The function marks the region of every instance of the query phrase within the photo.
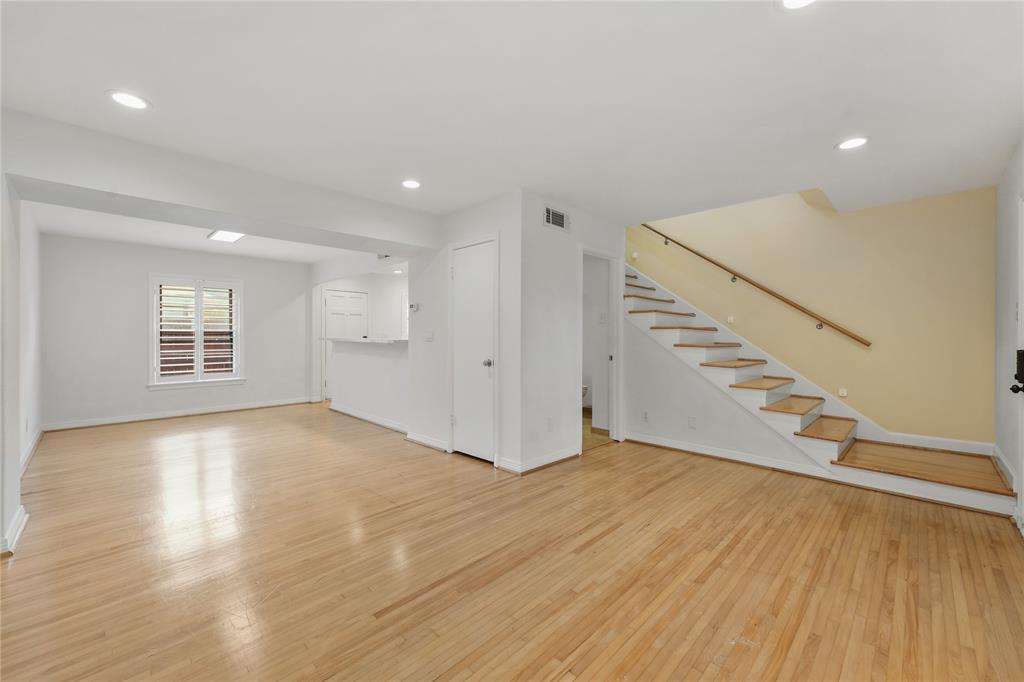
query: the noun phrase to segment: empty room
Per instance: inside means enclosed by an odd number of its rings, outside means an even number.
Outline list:
[[[168,680],[1024,680],[1024,276],[1024,2],[787,0],[676,2],[220,2],[0,0],[0,185],[0,680]]]

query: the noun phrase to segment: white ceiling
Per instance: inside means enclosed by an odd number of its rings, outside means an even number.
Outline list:
[[[520,186],[573,203],[624,223],[665,217],[786,192],[822,187],[839,210],[994,184],[1021,132],[1021,2],[838,2],[822,0],[802,11],[784,11],[776,2],[594,3],[48,3],[3,3],[3,102],[9,107],[300,181],[443,214]],[[155,108],[141,113],[113,105],[103,93],[115,87],[150,98]],[[872,138],[865,148],[840,155],[832,145],[856,133]],[[399,187],[406,176],[424,183],[417,193]]]
[[[235,243],[216,242],[208,239],[210,229],[143,219],[35,202],[23,202],[40,231],[78,237],[144,244],[189,250],[308,263],[312,263],[346,254],[346,250],[310,244],[247,235]]]

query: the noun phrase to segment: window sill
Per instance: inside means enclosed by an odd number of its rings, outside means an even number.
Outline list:
[[[209,386],[218,386],[237,385],[244,384],[246,380],[244,377],[230,377],[232,378],[198,380],[151,383],[147,386],[149,390],[164,390],[190,388]]]

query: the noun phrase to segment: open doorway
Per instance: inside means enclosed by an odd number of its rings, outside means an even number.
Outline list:
[[[582,259],[581,333],[582,353],[582,411],[580,416],[583,452],[613,441],[610,433],[613,409],[613,352],[616,333],[613,312],[615,308],[612,297],[613,260],[595,254],[584,252]]]

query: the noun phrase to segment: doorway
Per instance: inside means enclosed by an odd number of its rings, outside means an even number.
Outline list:
[[[450,252],[451,274],[450,284],[452,393],[451,400],[451,449],[494,463],[496,446],[495,427],[497,372],[496,353],[497,289],[497,243],[489,240],[452,248]]]
[[[331,351],[332,339],[358,339],[368,336],[369,330],[367,305],[369,293],[334,289],[323,289],[323,314],[322,325],[324,341],[322,343],[322,400],[328,400],[334,397],[330,383],[330,365],[333,354]]]
[[[580,450],[585,451],[612,442],[612,427],[614,408],[614,361],[617,333],[613,288],[615,265],[616,261],[605,256],[585,251],[582,256],[581,279],[581,384],[582,408],[580,417],[582,434]]]

